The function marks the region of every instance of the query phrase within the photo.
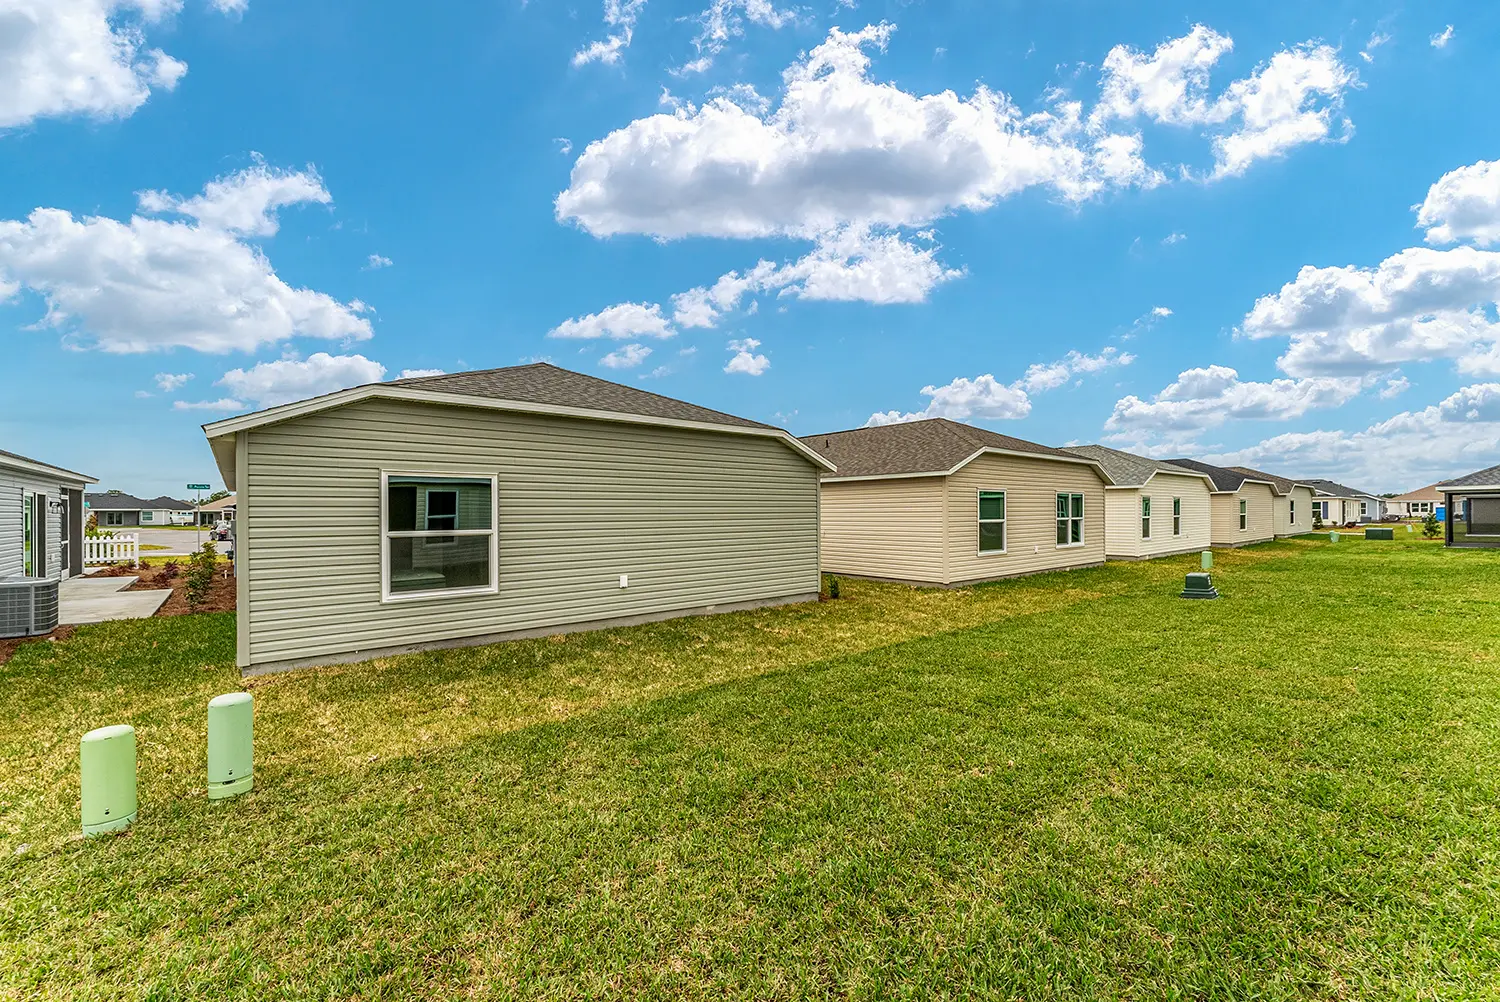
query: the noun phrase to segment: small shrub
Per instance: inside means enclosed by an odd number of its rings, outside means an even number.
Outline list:
[[[1325,526],[1320,514],[1317,510],[1314,510],[1312,521],[1312,526],[1314,530],[1322,530]]]
[[[175,579],[181,572],[181,566],[176,560],[167,560],[161,567],[159,575],[161,580],[168,581]]]
[[[1423,520],[1422,525],[1422,532],[1424,537],[1430,539],[1436,539],[1442,532],[1441,525],[1438,520],[1435,513],[1429,512]]]
[[[213,542],[206,542],[188,560],[189,567],[186,576],[186,597],[190,610],[197,610],[208,598],[213,582],[217,555]]]
[[[835,575],[829,574],[824,575],[825,593],[829,599],[836,599],[840,598],[841,589],[839,580]]]

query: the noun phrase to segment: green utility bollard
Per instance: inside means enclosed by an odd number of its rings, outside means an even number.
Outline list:
[[[1213,554],[1211,550],[1202,550],[1200,561],[1201,569],[1205,571],[1211,570],[1213,563]]]
[[[1337,543],[1339,540],[1339,533],[1335,531],[1329,533],[1329,541],[1332,543]]]
[[[208,703],[208,795],[210,799],[222,799],[248,792],[253,787],[253,699],[250,693],[238,692],[215,697]]]
[[[80,743],[81,815],[83,835],[93,836],[127,828],[135,822],[137,813],[136,764],[136,744],[134,728],[128,725],[113,725],[92,730],[83,736]]]

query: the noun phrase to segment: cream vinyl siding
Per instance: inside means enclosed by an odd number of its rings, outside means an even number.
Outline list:
[[[1101,563],[1105,560],[1105,503],[1103,482],[1094,467],[1084,464],[986,453],[947,479],[947,511],[948,565],[946,583],[956,584]],[[977,496],[980,490],[1006,491],[1007,552],[1000,554],[978,554]],[[1084,493],[1084,546],[1059,548],[1056,543],[1056,495],[1060,493]]]
[[[831,573],[933,584],[945,583],[943,530],[944,477],[925,477],[822,484],[822,569]]]
[[[241,667],[728,604],[813,596],[818,590],[818,468],[775,439],[387,400],[368,400],[240,433],[239,488],[242,609]],[[380,476],[382,472],[497,477],[499,593],[381,603]]]
[[[1312,490],[1304,487],[1295,487],[1287,496],[1274,498],[1274,531],[1276,536],[1281,537],[1306,533],[1312,531]],[[1295,525],[1289,522],[1290,509],[1289,501],[1295,501],[1296,517]]]
[[[1210,547],[1210,493],[1208,485],[1202,478],[1163,473],[1157,473],[1140,489],[1111,489],[1106,491],[1107,555],[1113,559],[1147,558],[1204,549]],[[1141,499],[1148,496],[1152,499],[1152,534],[1149,540],[1141,538]],[[1172,535],[1172,500],[1181,498],[1182,535]]]
[[[1211,537],[1213,546],[1235,546],[1268,540],[1274,537],[1273,492],[1269,485],[1245,482],[1237,493],[1212,494],[1212,522]],[[1247,528],[1243,532],[1239,528],[1239,503],[1243,498],[1247,503]]]
[[[21,575],[23,571],[24,533],[22,506],[23,493],[30,492],[46,495],[44,555],[46,565],[45,574],[36,576],[57,577],[62,573],[61,545],[65,530],[61,512],[53,509],[52,504],[64,498],[57,479],[48,479],[41,475],[0,467],[0,578]]]

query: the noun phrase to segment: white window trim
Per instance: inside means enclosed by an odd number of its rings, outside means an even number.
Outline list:
[[[1008,493],[1004,490],[997,490],[985,488],[976,489],[976,557],[1002,556],[1007,554],[1009,538],[1008,527]],[[997,521],[1001,523],[1004,543],[1004,547],[999,550],[984,550],[980,548],[980,535],[977,527],[987,522],[992,523]],[[980,517],[980,496],[986,493],[1002,495],[1007,517],[998,520],[992,519],[984,519]]]
[[[1179,537],[1183,534],[1182,530],[1181,497],[1173,497],[1173,537]]]
[[[470,471],[400,470],[380,470],[380,567],[382,604],[455,598],[498,593],[498,475]],[[489,529],[452,530],[431,533],[424,531],[403,531],[392,533],[388,529],[389,480],[393,477],[432,478],[459,478],[490,482],[491,489],[491,525]],[[440,589],[393,594],[390,589],[389,541],[393,537],[422,537],[430,535],[461,536],[486,535],[490,537],[489,558],[490,580],[489,585],[454,589]]]
[[[1142,540],[1150,540],[1152,536],[1151,521],[1152,523],[1152,509],[1153,505],[1151,496],[1141,496],[1141,506]]]
[[[1246,499],[1240,499],[1238,514],[1239,526],[1238,531],[1243,532],[1248,532],[1248,504]]]
[[[1289,508],[1289,514],[1288,525],[1296,525],[1295,508],[1295,498],[1288,498]]]
[[[1055,549],[1076,548],[1081,548],[1087,545],[1086,538],[1086,518],[1087,506],[1085,494],[1079,492],[1055,492],[1054,501],[1054,540],[1056,523],[1064,521],[1072,522],[1071,512],[1071,498],[1076,496],[1083,500],[1083,514],[1077,517],[1080,524],[1080,538],[1078,542],[1055,544]],[[1055,514],[1055,499],[1060,496],[1065,496],[1069,498],[1069,515],[1067,519],[1057,518]]]

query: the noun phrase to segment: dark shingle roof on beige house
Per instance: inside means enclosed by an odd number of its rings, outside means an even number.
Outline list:
[[[1247,478],[1271,482],[1277,493],[1284,496],[1297,486],[1310,487],[1307,483],[1293,480],[1251,468],[1240,466],[1226,467],[1233,472],[1242,474]]]
[[[1159,472],[1198,477],[1206,477],[1201,471],[1192,470],[1164,461],[1141,456],[1095,444],[1069,447],[1067,451],[1099,462],[1116,486],[1142,486],[1154,475]]]
[[[1065,451],[942,418],[908,422],[806,436],[800,440],[839,467],[836,473],[824,475],[833,478],[945,475],[986,449],[1098,466],[1097,461]]]
[[[1240,469],[1220,467],[1187,458],[1178,458],[1167,461],[1172,464],[1207,474],[1213,482],[1216,492],[1237,492],[1246,480],[1261,481],[1262,477],[1249,475]]]
[[[711,424],[779,430],[772,426],[544,363],[531,364],[476,371],[391,380],[388,385],[473,397],[593,410]]]

